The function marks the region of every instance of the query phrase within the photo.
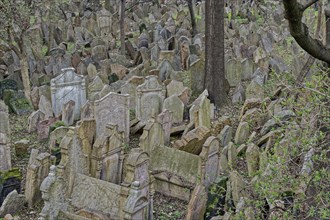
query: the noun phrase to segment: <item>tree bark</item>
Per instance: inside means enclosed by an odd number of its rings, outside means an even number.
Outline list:
[[[308,27],[302,22],[303,12],[310,6],[319,0],[313,0],[309,1],[306,5],[302,5],[302,4],[297,2],[297,0],[283,0],[285,10],[286,18],[289,22],[290,33],[295,39],[300,46],[307,52],[314,57],[327,63],[330,64],[330,50],[324,45],[323,45],[321,41],[312,37],[309,32]],[[330,24],[330,21],[327,19],[327,28]],[[330,32],[327,32],[327,39],[329,38]],[[327,17],[327,10],[326,15]]]
[[[228,100],[228,95],[229,88],[225,76],[224,53],[224,21],[223,17],[224,13],[224,1],[214,0],[206,0],[206,30],[205,34],[206,42],[205,75],[204,86],[209,92],[209,97],[212,102],[218,107],[223,106]]]
[[[124,24],[125,20],[125,0],[121,0],[120,13],[120,36],[121,46],[121,50],[120,50],[122,55],[125,55],[125,26],[124,28],[125,22]]]
[[[190,12],[191,21],[192,29],[192,37],[194,37],[197,33],[196,24],[196,20],[194,11],[193,2],[192,0],[187,0],[189,12]]]

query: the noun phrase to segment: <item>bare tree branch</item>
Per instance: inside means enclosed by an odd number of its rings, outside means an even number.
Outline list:
[[[310,0],[310,1],[306,3],[306,4],[302,6],[302,10],[305,11],[306,9],[314,4],[320,0]]]
[[[327,63],[330,64],[330,50],[324,45],[323,45],[321,41],[312,37],[309,32],[308,27],[302,22],[303,12],[303,6],[295,0],[283,0],[286,16],[286,18],[289,22],[290,33],[295,39],[300,46],[306,51],[314,57]]]

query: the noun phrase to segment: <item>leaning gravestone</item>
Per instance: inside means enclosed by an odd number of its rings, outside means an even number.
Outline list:
[[[7,170],[11,169],[11,157],[10,148],[7,144],[7,138],[6,134],[2,133],[0,133],[0,171]]]
[[[69,101],[63,105],[62,116],[62,120],[65,124],[69,126],[73,124],[74,120],[74,114],[73,116],[75,106],[75,102],[71,100]]]
[[[125,142],[128,143],[129,141],[129,95],[125,94],[119,94],[111,92],[109,94],[99,100],[95,101],[94,108],[95,115],[94,115],[96,122],[96,135],[102,135],[105,130],[107,124],[111,123],[118,126],[118,131],[124,131]]]
[[[64,104],[71,100],[75,101],[74,116],[74,120],[78,120],[80,116],[80,108],[85,104],[86,100],[86,89],[85,80],[84,76],[77,75],[74,71],[74,68],[66,68],[62,70],[62,74],[51,80],[51,89],[52,105],[53,111],[56,117],[62,113],[62,108]]]
[[[153,76],[147,76],[144,83],[141,85],[137,87],[137,102],[136,111],[137,119],[139,119],[141,123],[145,123],[148,119],[159,114],[162,110],[163,101],[164,101],[166,92],[164,88],[161,84],[160,85],[156,76],[152,75]]]
[[[10,133],[9,119],[8,108],[5,103],[1,100],[0,101],[0,133],[3,133],[9,135]]]

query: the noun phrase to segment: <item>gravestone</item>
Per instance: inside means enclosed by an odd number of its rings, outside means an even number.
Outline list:
[[[158,115],[157,120],[162,126],[163,130],[164,140],[164,144],[165,146],[169,146],[170,144],[170,136],[171,132],[172,122],[173,113],[166,109],[167,110],[163,110],[163,112]]]
[[[62,108],[64,104],[71,100],[75,101],[74,116],[74,120],[78,120],[80,116],[80,111],[81,107],[85,104],[86,100],[86,92],[85,77],[78,75],[74,72],[74,68],[66,68],[62,70],[62,74],[51,80],[51,90],[52,104],[53,112],[57,118],[62,112]]]
[[[96,131],[97,135],[102,135],[105,130],[106,125],[110,123],[118,126],[118,131],[124,132],[125,139],[125,143],[128,143],[129,139],[129,95],[125,94],[119,94],[111,92],[104,97],[100,99],[95,101],[94,106],[94,111],[95,115],[94,115],[96,122]]]
[[[10,147],[11,146],[7,145],[7,135],[4,133],[0,133],[0,171],[3,171],[11,169],[11,158]]]
[[[193,96],[197,97],[199,94],[203,92],[204,79],[205,73],[205,61],[199,59],[190,65],[191,77],[191,82],[192,96]]]
[[[178,97],[177,95],[172,95],[164,100],[163,109],[164,110],[166,109],[172,112],[173,113],[172,115],[173,123],[178,123],[178,124],[183,122],[184,104]]]
[[[146,121],[150,118],[159,114],[162,110],[163,102],[165,98],[165,92],[166,94],[164,87],[160,84],[159,83],[157,77],[158,76],[147,76],[144,83],[141,85],[137,87],[137,96],[136,115],[137,119],[142,123],[146,123]]]
[[[45,119],[45,114],[41,111],[39,110],[34,112],[29,116],[28,121],[28,132],[30,133],[37,130],[37,126],[39,122]]]
[[[82,106],[81,110],[81,114],[80,118],[81,120],[88,119],[93,119],[94,117],[94,110],[93,103],[89,101],[88,101]]]
[[[9,135],[10,133],[9,119],[8,108],[6,104],[1,100],[0,101],[0,133],[5,133],[3,134]]]
[[[135,109],[136,107],[136,90],[138,86],[144,82],[144,77],[134,76],[130,78],[120,89],[121,94],[129,94],[130,100],[130,109]]]
[[[167,97],[169,97],[173,95],[180,95],[185,89],[184,85],[182,84],[184,83],[179,81],[173,80],[166,86],[167,92]]]
[[[39,106],[39,110],[45,114],[45,118],[48,118],[53,117],[53,113],[52,106],[49,100],[43,95],[40,97]]]
[[[68,126],[73,125],[74,119],[74,114],[75,102],[72,100],[69,101],[63,105],[62,114],[62,121]]]

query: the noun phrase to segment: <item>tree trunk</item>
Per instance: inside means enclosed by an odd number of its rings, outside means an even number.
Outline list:
[[[191,19],[192,31],[192,37],[193,37],[197,34],[196,23],[195,12],[194,14],[193,0],[189,0],[187,1],[190,14]]]
[[[121,54],[124,55],[125,55],[125,27],[124,29],[125,22],[124,24],[125,20],[125,0],[121,0],[120,13],[120,33],[121,49]]]
[[[204,86],[209,92],[209,97],[212,102],[218,107],[223,106],[228,100],[228,96],[229,88],[227,80],[225,78],[224,55],[224,21],[223,17],[224,13],[224,1],[214,0],[206,0],[206,20],[205,18],[206,25],[206,30],[205,34],[206,42],[205,75]]]
[[[28,60],[26,55],[24,52],[20,54],[19,53],[20,62],[21,72],[22,80],[24,88],[24,92],[26,99],[30,102],[28,103],[32,106],[31,96],[31,92],[30,79],[29,75]]]

